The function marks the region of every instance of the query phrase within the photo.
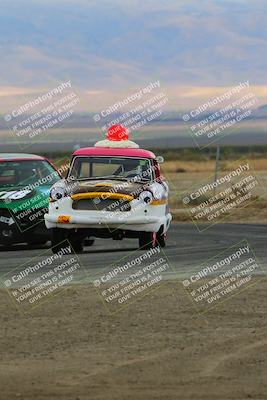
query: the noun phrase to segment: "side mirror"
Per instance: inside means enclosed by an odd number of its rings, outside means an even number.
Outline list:
[[[158,156],[157,155],[156,160],[159,164],[161,164],[165,161],[163,156]]]

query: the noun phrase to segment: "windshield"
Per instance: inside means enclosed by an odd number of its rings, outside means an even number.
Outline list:
[[[153,180],[153,171],[151,161],[148,159],[120,157],[77,157],[74,161],[68,177],[81,180],[82,179],[106,178],[127,180],[130,179],[141,181],[149,181]]]
[[[48,186],[52,185],[61,179],[58,173],[47,161],[43,160],[26,160],[24,161],[10,161],[0,162],[0,187],[21,187],[37,185],[38,186]]]

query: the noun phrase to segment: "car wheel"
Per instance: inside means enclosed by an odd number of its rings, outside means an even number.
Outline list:
[[[82,253],[84,248],[84,241],[83,239],[70,236],[68,238],[72,248],[72,252],[75,253]]]
[[[165,233],[162,233],[158,232],[157,235],[157,239],[156,239],[158,244],[162,247],[166,247],[166,243],[167,235],[166,231]]]
[[[142,232],[139,237],[139,247],[143,250],[150,249],[156,247],[157,241],[157,236],[156,232]]]
[[[84,244],[86,246],[92,246],[94,244],[95,240],[93,239],[85,239]]]
[[[67,238],[67,233],[65,229],[57,228],[52,228],[51,231],[51,245],[52,251],[55,255],[57,253],[64,248],[66,248],[67,244],[66,240]]]

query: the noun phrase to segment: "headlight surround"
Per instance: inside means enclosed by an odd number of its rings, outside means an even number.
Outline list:
[[[153,193],[153,197],[157,200],[163,199],[162,198],[166,192],[166,188],[165,185],[161,184],[157,182],[154,182],[152,185],[151,189]]]
[[[143,203],[147,204],[150,204],[153,200],[153,196],[151,192],[146,190],[147,191],[143,191],[139,196],[139,198]]]
[[[52,187],[50,191],[50,198],[52,201],[56,201],[60,200],[67,195],[66,189],[65,188],[60,186],[55,186],[57,187]]]

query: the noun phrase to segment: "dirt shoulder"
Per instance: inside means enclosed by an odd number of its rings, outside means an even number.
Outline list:
[[[93,286],[68,288],[65,293],[51,299],[29,315],[20,315],[14,307],[5,291],[0,291],[1,360],[0,367],[0,399],[62,399],[66,400],[91,399],[95,400],[128,399],[132,400],[183,399],[267,399],[267,358],[266,279],[202,316],[197,315],[180,282],[169,282],[151,295],[145,297],[116,315],[108,315]]]
[[[223,223],[241,223],[248,224],[246,223],[255,224],[267,224],[267,202],[262,201],[255,205],[250,205],[252,206],[237,209],[232,212],[227,214],[223,217]],[[171,208],[172,218],[173,216],[173,221],[178,222],[193,222],[190,214],[190,210],[185,208]],[[210,226],[205,219],[201,219],[197,222],[201,223],[205,223]],[[222,220],[217,218],[214,223],[220,223]]]

